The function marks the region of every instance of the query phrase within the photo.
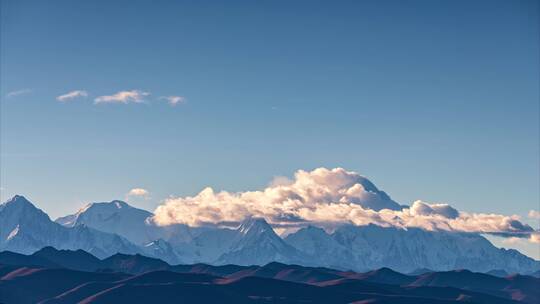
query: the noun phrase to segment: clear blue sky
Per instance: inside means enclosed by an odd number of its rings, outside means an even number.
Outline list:
[[[149,189],[152,199],[134,203],[151,210],[168,195],[193,195],[206,186],[233,191],[262,188],[276,175],[292,175],[295,170],[339,166],[364,174],[403,205],[416,200],[450,203],[460,210],[523,215],[539,206],[539,1],[259,1],[49,1],[1,0],[1,167],[2,202],[16,193],[25,195],[53,217],[73,212],[87,202],[120,199],[133,187]],[[151,93],[144,104],[93,104],[94,97],[135,89]],[[55,98],[72,90],[86,90],[90,96],[62,103]],[[171,107],[157,97],[173,95],[185,96],[187,103]]]

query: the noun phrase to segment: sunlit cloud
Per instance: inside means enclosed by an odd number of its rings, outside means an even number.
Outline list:
[[[214,224],[239,222],[250,216],[263,217],[275,227],[297,227],[311,224],[330,227],[345,223],[357,225],[375,224],[386,227],[396,227],[404,229],[416,227],[432,231],[437,230],[478,233],[490,233],[508,237],[532,238],[534,231],[531,227],[521,222],[519,216],[515,215],[510,216],[487,213],[469,213],[459,211],[447,204],[436,203],[432,204],[417,200],[410,206],[402,206],[393,201],[387,194],[380,190],[366,178],[356,173],[339,168],[333,169],[319,168],[309,172],[298,170],[292,180],[280,178],[271,183],[268,187],[260,191],[232,192],[222,191],[216,192],[209,186],[193,197],[171,197],[155,210],[154,220],[159,224],[164,225],[179,223],[195,226]]]
[[[81,90],[75,90],[59,96],[56,99],[61,102],[66,102],[73,99],[78,98],[87,97],[88,95],[87,91]]]
[[[535,243],[539,243],[540,245],[540,232],[536,231],[537,232],[531,233],[529,240],[530,242]]]
[[[20,90],[12,91],[7,93],[6,96],[7,98],[11,98],[16,97],[22,95],[28,94],[32,92],[32,89],[22,89]]]
[[[145,198],[149,196],[149,191],[145,189],[141,188],[132,188],[127,194],[128,197],[143,197]]]
[[[506,245],[513,245],[524,242],[522,238],[516,237],[509,237],[502,240],[502,243]]]
[[[540,211],[534,210],[530,210],[528,214],[528,217],[534,219],[540,219]]]
[[[133,90],[129,91],[120,91],[112,95],[100,96],[94,99],[94,104],[109,103],[118,103],[122,104],[135,103],[141,103],[145,100],[143,99],[151,94],[150,93],[138,90]]]
[[[164,96],[159,99],[163,99],[167,101],[169,105],[174,106],[186,103],[186,98],[182,96]]]

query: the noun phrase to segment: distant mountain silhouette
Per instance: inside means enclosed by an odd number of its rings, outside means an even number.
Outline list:
[[[415,281],[416,277],[402,274],[398,272],[392,270],[388,268],[382,268],[375,270],[364,273],[361,273],[353,275],[349,275],[348,278],[353,278],[359,280],[376,283],[388,284],[393,285],[404,285],[409,284]]]
[[[36,252],[32,254],[32,257],[37,258],[41,258],[52,262],[57,265],[62,265],[62,267],[72,269],[86,271],[93,271],[97,269],[101,266],[102,261],[90,254],[85,251],[80,249],[75,251],[69,250],[56,250],[55,248],[48,246],[50,247],[45,247]]]
[[[30,255],[7,252],[0,252],[0,303],[180,303],[378,303],[453,303],[457,302],[506,304],[511,303],[538,303],[540,279],[529,276],[514,275],[503,278],[464,270],[443,272],[431,272],[415,276],[402,274],[387,268],[383,268],[363,273],[347,272],[327,268],[290,265],[275,262],[262,266],[243,266],[233,265],[215,266],[202,264],[186,265],[171,265],[160,260],[139,255],[117,254],[102,260],[83,251],[57,250],[51,247],[46,247]]]
[[[141,273],[149,271],[162,270],[170,268],[170,265],[163,261],[158,259],[151,258],[137,254],[135,255],[128,255],[119,253],[114,255],[103,260],[100,266],[103,269],[111,269],[111,270],[129,273]]]

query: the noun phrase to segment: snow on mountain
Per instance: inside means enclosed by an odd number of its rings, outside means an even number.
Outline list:
[[[196,232],[197,234],[189,244],[182,246],[191,256],[190,261],[193,263],[213,263],[220,258],[219,257],[228,252],[235,237],[237,232],[235,230],[226,228],[218,229],[220,228],[199,228]]]
[[[102,258],[117,253],[138,253],[162,259],[172,264],[201,262],[211,264],[261,265],[274,261],[309,266],[321,266],[346,270],[364,271],[386,267],[403,272],[410,272],[418,269],[449,270],[462,268],[483,272],[498,269],[511,273],[531,273],[540,270],[540,263],[516,251],[497,248],[481,235],[440,231],[428,231],[417,228],[403,229],[382,227],[374,225],[360,226],[344,225],[329,233],[320,228],[308,226],[281,239],[265,220],[260,218],[247,218],[236,229],[209,227],[190,227],[183,225],[157,226],[150,219],[152,214],[119,201],[90,204],[75,214],[52,222],[47,215],[21,196],[16,196],[0,206],[0,251],[7,250],[23,253],[31,253],[45,246],[52,246],[58,249],[82,249]]]
[[[221,264],[252,265],[262,265],[274,261],[285,263],[297,263],[303,260],[305,257],[300,251],[288,244],[276,234],[272,228],[264,219],[258,218],[248,218],[242,222],[240,226],[236,229],[228,251],[219,257],[216,263]]]
[[[289,244],[308,255],[310,259],[303,261],[302,265],[311,266],[323,266],[327,267],[347,270],[354,269],[361,269],[365,268],[364,262],[356,260],[352,251],[338,242],[321,228],[310,226],[305,227],[294,233],[290,234],[285,238],[285,242]]]
[[[166,241],[162,239],[158,239],[143,246],[143,250],[145,254],[152,257],[156,257],[161,259],[172,265],[176,264],[185,263],[185,261],[180,258],[178,252],[174,249],[172,245]]]
[[[338,228],[334,233],[329,234],[319,229],[302,229],[286,238],[287,243],[300,250],[305,250],[315,256],[316,262],[319,266],[335,267],[360,271],[385,267],[404,272],[410,272],[420,268],[426,268],[435,270],[468,269],[475,271],[485,272],[495,269],[504,269],[509,272],[530,272],[540,268],[540,263],[514,250],[508,250],[496,248],[485,238],[477,234],[455,233],[443,231],[433,232],[415,228],[406,230],[394,228],[386,228],[374,225],[360,226],[346,225]]]
[[[163,230],[152,223],[150,218],[154,215],[147,211],[133,207],[122,201],[117,200],[110,202],[92,203],[79,210],[77,213],[56,219],[56,222],[66,227],[75,227],[80,225],[84,225],[100,231],[121,235],[133,243],[141,245],[146,244],[163,236],[162,234]]]
[[[85,226],[79,226],[72,228],[68,228],[54,222],[44,212],[37,208],[25,198],[22,196],[16,196],[8,201],[0,205],[0,251],[5,250],[29,254],[47,246],[52,246],[58,249],[82,249],[99,257],[105,257],[117,252],[134,253],[138,252],[138,248],[125,239],[117,235],[101,232]]]
[[[180,257],[188,263],[207,263],[221,265],[225,264],[248,265],[263,265],[273,261],[277,261],[290,263],[302,261],[303,255],[299,251],[286,243],[277,235],[269,224],[264,219],[256,218],[248,218],[241,223],[236,229],[209,227],[204,227],[192,228],[193,239],[189,242],[178,244],[175,247]]]

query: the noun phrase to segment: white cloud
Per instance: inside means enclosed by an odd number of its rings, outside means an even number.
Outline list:
[[[502,243],[508,245],[513,245],[524,242],[523,241],[523,239],[518,237],[509,237],[502,240]]]
[[[537,243],[540,244],[540,232],[536,231],[538,232],[531,233],[529,240],[529,241],[533,243]]]
[[[534,210],[530,210],[528,214],[528,217],[534,219],[540,219],[540,211]]]
[[[87,97],[88,95],[88,93],[86,91],[82,90],[74,90],[62,95],[61,95],[56,98],[59,101],[64,102],[68,101],[72,99],[83,97]]]
[[[148,197],[149,193],[149,191],[145,189],[141,188],[132,188],[127,194],[127,196],[147,197]]]
[[[13,91],[7,93],[6,96],[8,98],[10,98],[26,94],[30,93],[33,91],[30,89],[23,89],[19,90]]]
[[[534,231],[531,227],[520,222],[518,215],[509,216],[493,214],[459,212],[448,204],[429,204],[418,200],[409,207],[397,205],[386,193],[379,190],[366,178],[354,172],[350,172],[340,168],[332,169],[319,168],[309,172],[301,170],[297,171],[293,180],[272,182],[267,188],[260,191],[251,191],[231,193],[226,191],[216,192],[209,186],[193,197],[171,197],[155,210],[155,222],[164,225],[180,223],[196,226],[240,221],[249,216],[262,217],[276,227],[297,227],[309,223],[322,226],[332,226],[343,223],[351,223],[357,225],[377,224],[381,226],[402,228],[417,227],[429,230],[443,230],[480,233],[494,233],[505,236],[518,236],[527,237]]]
[[[142,103],[145,97],[150,95],[150,93],[138,90],[133,90],[129,91],[121,91],[116,93],[112,95],[104,96],[100,96],[94,99],[94,104],[107,103],[118,103],[127,104],[131,102],[134,103]]]
[[[186,102],[186,98],[181,96],[164,96],[159,99],[163,99],[167,100],[168,104],[172,106],[177,106],[175,105],[183,104]]]
[[[411,207],[410,206],[410,211],[412,215],[420,215],[424,216],[431,215],[439,215],[443,216],[447,218],[454,219],[459,216],[459,212],[454,208],[447,204],[428,204],[421,201],[415,201]]]

